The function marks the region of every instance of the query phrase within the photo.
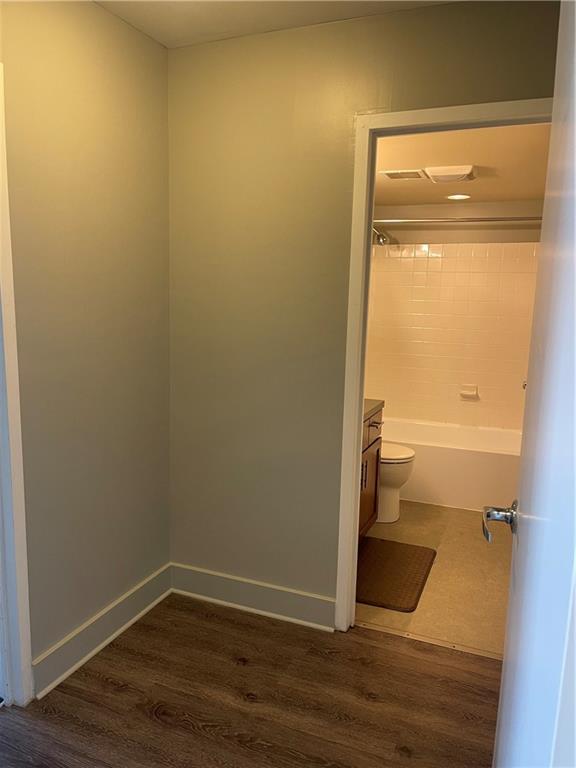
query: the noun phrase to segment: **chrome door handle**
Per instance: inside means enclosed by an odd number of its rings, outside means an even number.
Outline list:
[[[488,527],[487,523],[490,521],[507,523],[511,528],[512,533],[515,533],[517,529],[517,517],[518,501],[514,500],[509,508],[488,506],[484,507],[482,522],[482,529],[484,537],[490,544],[493,538],[492,534]]]

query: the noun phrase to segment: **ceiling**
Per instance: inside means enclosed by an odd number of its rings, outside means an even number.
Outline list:
[[[289,1],[267,0],[205,0],[153,1],[115,0],[98,2],[100,5],[168,48],[175,48],[224,39],[377,14],[428,5],[442,4],[438,0],[418,1],[371,0],[334,1],[328,0]]]
[[[380,138],[377,145],[375,205],[413,205],[447,203],[446,194],[465,193],[471,196],[469,203],[540,200],[544,197],[550,127],[549,123],[528,125],[505,126],[393,136]],[[476,178],[466,182],[435,184],[428,180],[390,180],[377,171],[397,169],[403,170],[437,166],[474,164]]]

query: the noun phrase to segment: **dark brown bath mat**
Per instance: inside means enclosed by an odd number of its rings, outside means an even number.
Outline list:
[[[360,543],[359,551],[357,589],[357,602],[403,612],[411,612],[416,609],[436,555],[436,551],[430,548],[370,537],[365,537]]]

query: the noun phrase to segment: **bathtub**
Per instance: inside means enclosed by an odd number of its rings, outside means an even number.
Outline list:
[[[521,439],[521,431],[493,428],[472,427],[446,423],[414,421],[384,417],[382,436],[384,441],[401,443],[415,449],[416,455],[412,475],[401,491],[401,498],[408,500],[479,511],[484,505],[508,506],[517,495]]]

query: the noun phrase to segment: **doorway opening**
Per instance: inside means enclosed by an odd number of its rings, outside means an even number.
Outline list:
[[[551,102],[539,100],[358,117],[343,449],[338,587],[336,617],[338,630],[357,624],[495,658],[502,658],[511,550],[510,532],[499,527],[490,546],[482,537],[482,506],[509,507],[517,491],[523,405],[547,160]]]
[[[523,412],[550,131],[550,123],[528,123],[378,137],[374,181],[374,209],[364,370],[365,418],[369,425],[368,451],[378,451],[379,473],[363,506],[371,525],[361,520],[357,591],[356,624],[496,658],[503,656],[512,538],[505,529],[496,531],[490,546],[482,537],[480,523],[484,504],[505,508],[517,497]]]

